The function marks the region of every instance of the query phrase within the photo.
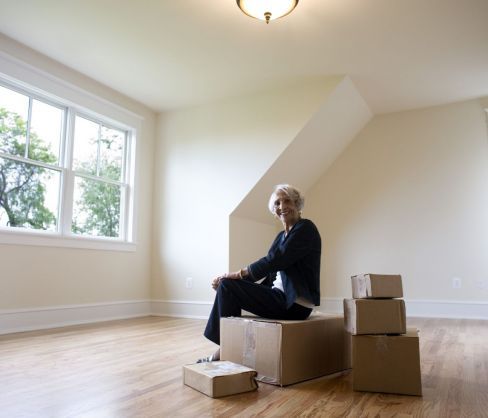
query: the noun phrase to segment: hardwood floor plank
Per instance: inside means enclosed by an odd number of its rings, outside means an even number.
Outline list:
[[[352,391],[352,376],[349,371],[304,382],[284,388],[260,383],[258,391],[217,399],[212,399],[182,384],[182,366],[214,351],[216,346],[201,335],[206,321],[177,318],[148,317],[0,336],[0,416],[9,418],[26,417],[177,417],[394,417],[488,417],[488,321],[409,318],[409,325],[420,328],[420,341],[423,397],[357,392]]]

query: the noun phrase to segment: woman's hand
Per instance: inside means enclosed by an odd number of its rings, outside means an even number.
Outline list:
[[[227,273],[223,275],[218,276],[212,280],[212,287],[215,291],[217,289],[223,279],[230,279],[237,280],[243,278],[241,277],[241,273],[242,272],[238,271],[237,272]]]
[[[224,277],[225,276],[218,276],[212,280],[212,284],[211,284],[213,289],[216,290],[218,287],[221,281]]]

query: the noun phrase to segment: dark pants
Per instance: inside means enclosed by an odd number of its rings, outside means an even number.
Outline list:
[[[241,308],[260,317],[271,319],[292,320],[305,320],[313,310],[297,304],[293,304],[290,308],[286,308],[286,301],[285,294],[278,289],[273,289],[267,286],[244,280],[223,279],[217,289],[216,296],[214,303],[204,334],[208,339],[219,345],[220,343],[220,318],[225,317],[241,317]]]

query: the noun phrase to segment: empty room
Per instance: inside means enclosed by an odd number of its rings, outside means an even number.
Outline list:
[[[488,417],[488,0],[73,0],[0,0],[0,417],[34,417]]]

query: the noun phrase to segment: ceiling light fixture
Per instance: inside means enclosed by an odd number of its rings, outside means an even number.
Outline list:
[[[299,0],[236,0],[239,8],[247,15],[251,17],[263,20],[268,24],[270,20],[274,20],[287,15],[297,6]]]

